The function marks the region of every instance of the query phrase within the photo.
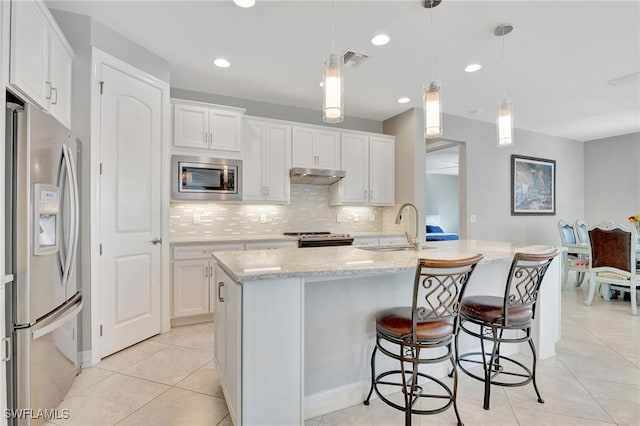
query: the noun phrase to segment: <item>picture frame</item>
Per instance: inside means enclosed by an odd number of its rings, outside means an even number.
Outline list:
[[[511,155],[511,215],[556,215],[556,162],[553,160],[516,155]]]

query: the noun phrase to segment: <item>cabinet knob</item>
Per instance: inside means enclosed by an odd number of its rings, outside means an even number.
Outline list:
[[[153,245],[161,244],[162,242],[162,238],[155,237],[154,239],[150,241]]]
[[[57,88],[52,87],[54,88],[51,89],[52,99],[51,104],[54,105],[56,105],[58,101],[58,93]],[[52,96],[55,94],[55,97]]]
[[[48,100],[50,100],[52,95],[52,85],[50,81],[46,81],[45,83],[47,91],[48,94],[44,97]]]

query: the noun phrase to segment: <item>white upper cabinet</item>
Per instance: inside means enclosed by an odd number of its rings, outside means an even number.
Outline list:
[[[10,84],[44,110],[49,112],[65,126],[70,127],[71,97],[71,79],[73,51],[44,3],[40,1],[12,1],[11,32]]]
[[[53,33],[50,39],[50,78],[52,86],[52,91],[50,99],[49,110],[50,114],[60,121],[63,124],[70,128],[71,107],[71,96],[72,57],[67,50],[63,41]]]
[[[267,120],[259,120],[247,118],[244,125],[245,149],[243,165],[244,176],[243,201],[263,201],[288,203],[290,199],[290,185],[289,172],[291,161],[291,126]]]
[[[305,127],[293,126],[293,133],[292,141],[293,149],[293,167],[301,167],[332,170],[336,170],[340,168],[340,132],[336,131],[309,127]]]
[[[373,136],[369,136],[369,205],[395,205],[395,140],[393,137]]]
[[[395,137],[366,135],[368,134],[342,132],[342,168],[346,173],[346,177],[331,186],[330,205],[369,205],[382,206],[395,204]]]
[[[244,109],[177,100],[173,100],[174,106],[174,145],[182,147],[237,152],[242,150],[242,126]]]

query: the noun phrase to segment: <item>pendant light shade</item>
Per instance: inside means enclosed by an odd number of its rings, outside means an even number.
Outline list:
[[[425,128],[424,137],[427,139],[437,138],[442,137],[442,121],[441,88],[440,82],[436,81],[432,81],[423,85],[424,91],[424,95],[423,99],[424,103],[425,121]]]
[[[441,3],[441,0],[422,0],[422,6],[427,9],[431,9],[429,15],[429,24],[431,59],[431,81],[427,83],[423,83],[423,95],[424,121],[424,135],[425,139],[439,138],[443,136],[442,115],[441,83],[433,78],[436,65],[435,62],[435,51],[433,13],[433,9]]]
[[[513,145],[513,103],[511,99],[503,98],[499,100],[498,104],[497,123],[498,147],[509,147]]]
[[[323,92],[323,121],[329,123],[339,123],[343,121],[343,91],[342,60],[341,55],[333,53],[324,61]]]

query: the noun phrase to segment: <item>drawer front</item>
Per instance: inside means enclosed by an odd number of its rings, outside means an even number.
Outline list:
[[[256,242],[246,243],[246,250],[265,250],[285,248],[298,248],[298,241],[266,241],[264,242]]]
[[[220,244],[215,244],[199,245],[175,247],[173,251],[173,259],[176,260],[188,259],[211,258],[211,252],[216,251],[241,251],[245,249],[245,243],[222,243]]]

